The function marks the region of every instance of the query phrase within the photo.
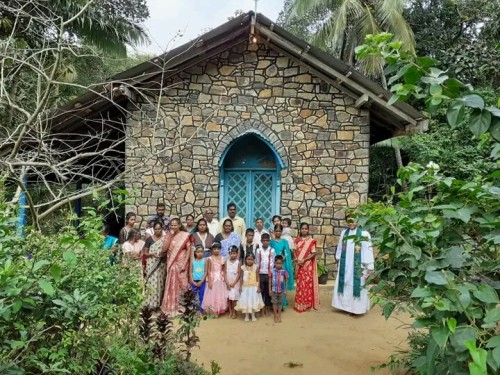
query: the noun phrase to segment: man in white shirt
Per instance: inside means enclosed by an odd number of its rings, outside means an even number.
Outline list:
[[[204,217],[207,222],[208,229],[209,233],[213,235],[215,237],[219,232],[220,234],[219,225],[219,221],[213,217],[213,210],[209,208],[207,208],[205,212],[205,216]]]
[[[261,240],[261,235],[265,233],[269,233],[268,231],[264,229],[264,222],[262,218],[257,218],[255,224],[254,238],[253,242],[255,245],[259,245],[259,247],[262,247]]]
[[[257,249],[257,266],[259,270],[259,279],[260,287],[265,306],[264,315],[267,315],[267,310],[272,308],[272,303],[269,291],[269,278],[272,271],[274,267],[275,250],[269,246],[270,240],[270,235],[267,233],[263,233],[261,239],[262,247]]]
[[[228,216],[220,220],[219,227],[219,232],[222,233],[223,231],[222,225],[225,220],[229,219],[232,221],[234,229],[233,232],[235,232],[241,239],[245,238],[246,226],[244,219],[236,215],[237,209],[235,204],[231,202],[227,206]]]

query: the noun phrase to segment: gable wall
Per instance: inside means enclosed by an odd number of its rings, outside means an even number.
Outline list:
[[[307,69],[261,44],[255,45],[244,43],[170,78],[159,103],[143,103],[128,122],[129,137],[126,147],[126,164],[130,173],[126,187],[137,194],[135,205],[127,207],[127,211],[135,211],[144,217],[155,212],[157,201],[165,201],[172,215],[200,214],[208,206],[218,212],[219,180],[218,160],[225,147],[242,132],[253,129],[264,135],[273,144],[288,166],[282,171],[281,214],[292,219],[295,227],[302,221],[309,222],[319,243],[333,244],[337,240],[332,234],[339,234],[341,222],[344,218],[343,207],[353,207],[366,200],[368,188],[368,170],[369,124],[368,111],[355,108],[353,100],[329,85],[322,89],[321,80],[308,73]]]

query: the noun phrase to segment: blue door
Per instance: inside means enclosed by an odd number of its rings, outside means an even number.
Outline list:
[[[279,214],[280,204],[280,182],[277,158],[271,147],[260,138],[254,135],[250,135],[242,137],[228,147],[221,164],[220,204],[221,216],[225,216],[227,204],[231,202],[235,203],[237,207],[237,215],[245,219],[247,227],[254,227],[255,219],[260,218],[264,219],[266,229],[271,226],[271,219],[273,215]]]
[[[276,212],[277,203],[276,201],[277,177],[275,171],[256,170],[236,171],[228,171],[225,172],[225,177],[224,208],[230,202],[234,202],[238,210],[238,215],[245,219],[248,227],[253,227],[256,219],[260,217],[264,219],[265,225],[268,228],[271,224],[271,218]]]

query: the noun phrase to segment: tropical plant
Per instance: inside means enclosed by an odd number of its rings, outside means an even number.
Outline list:
[[[417,57],[412,53],[403,49],[401,41],[393,41],[393,34],[385,33],[375,35],[367,35],[364,44],[356,48],[357,55],[361,57],[373,56],[384,59],[387,63],[386,74],[391,75],[388,84],[393,95],[387,103],[392,104],[398,101],[423,100],[427,111],[431,116],[437,114],[439,110],[445,110],[448,123],[453,129],[462,124],[467,120],[470,131],[477,137],[489,133],[496,142],[500,142],[500,109],[494,106],[489,106],[478,92],[474,92],[473,87],[449,76],[447,72],[438,68],[439,62],[431,57]],[[496,144],[493,154],[500,153],[500,144]],[[500,104],[498,100],[496,104]]]
[[[186,360],[190,360],[192,349],[198,346],[199,341],[199,337],[194,330],[200,325],[202,318],[199,312],[199,302],[196,293],[190,289],[188,289],[182,293],[180,304],[182,308],[182,313],[180,316],[180,326],[178,332],[179,341],[184,345],[180,352],[185,356]]]
[[[16,369],[21,373],[36,373],[61,371],[71,373],[91,373],[103,358],[108,358],[109,337],[122,343],[132,340],[136,333],[136,319],[141,298],[141,290],[138,277],[132,270],[107,265],[109,254],[101,248],[102,237],[100,233],[101,221],[96,218],[83,220],[78,232],[71,224],[59,230],[57,234],[46,236],[36,232],[28,232],[25,238],[19,237],[13,224],[16,220],[15,209],[0,201],[0,238],[0,335],[2,343],[0,347],[0,363],[9,364],[9,368]],[[83,230],[86,234],[84,238],[79,235]]]
[[[457,374],[486,375],[488,371],[495,373],[500,370],[500,340],[498,329],[500,318],[499,300],[500,282],[498,260],[500,256],[500,189],[498,185],[500,175],[498,171],[489,174],[479,170],[473,180],[465,181],[441,174],[439,165],[431,161],[426,167],[412,163],[398,171],[397,186],[407,185],[407,191],[397,192],[394,186],[387,201],[362,205],[357,210],[358,222],[372,232],[374,245],[379,249],[375,275],[379,282],[372,290],[386,317],[390,316],[396,308],[408,311],[415,320],[414,327],[419,330],[409,336],[410,351],[401,360],[393,356],[387,366],[393,367],[399,364],[419,374]],[[392,75],[388,82],[394,95],[390,102],[401,100],[422,100],[430,114],[434,115],[441,111],[446,113],[447,123],[453,128],[467,124],[469,131],[485,145],[492,146],[491,159],[500,158],[499,128],[500,124],[500,109],[486,104],[484,97],[473,91],[471,85],[466,85],[437,68],[438,62],[432,58],[415,56],[401,50],[401,43],[392,41],[392,35],[367,35],[366,43],[357,49],[359,54],[374,54],[385,59],[388,64],[387,72]]]
[[[64,40],[69,43],[88,45],[94,45],[106,51],[126,55],[126,45],[139,45],[148,41],[147,35],[140,23],[149,17],[149,11],[145,0],[64,0],[54,1],[32,0],[9,0],[0,5],[1,16],[0,39],[15,37],[22,47],[37,48],[48,43],[56,44],[61,43],[60,36],[52,30],[52,22],[36,22],[42,20],[59,20],[58,24],[71,20],[65,27]]]
[[[327,14],[326,20],[322,19],[314,26],[315,32],[312,41],[315,45],[331,52],[350,65],[356,65],[355,47],[362,43],[366,34],[377,34],[383,31],[394,33],[396,40],[400,40],[408,51],[413,52],[415,44],[413,33],[402,13],[407,0],[337,0],[333,1],[321,0],[310,1],[306,0],[295,0],[293,5],[294,11],[291,17],[299,17],[310,12],[318,14]],[[374,56],[365,56],[359,60],[359,69],[366,74],[380,76],[383,70],[384,59]]]
[[[151,310],[142,307],[142,285],[136,269],[109,264],[109,253],[102,248],[101,221],[99,213],[107,207],[106,202],[100,202],[96,209],[88,208],[77,229],[70,225],[55,230],[49,235],[27,230],[26,237],[19,237],[15,225],[17,220],[15,207],[1,199],[0,204],[0,374],[36,374],[54,372],[77,374],[125,373],[130,374],[166,374],[205,375],[209,373],[190,361],[175,349],[178,335],[173,331],[172,322],[161,314],[152,314]],[[219,370],[213,364],[214,373]]]
[[[407,183],[409,192],[393,194],[386,202],[370,203],[361,206],[357,211],[359,224],[371,232],[374,244],[379,250],[374,278],[379,280],[372,290],[376,300],[382,307],[384,316],[389,317],[396,308],[406,311],[415,319],[414,328],[418,329],[420,340],[411,342],[411,356],[400,359],[402,366],[411,368],[419,374],[460,374],[476,363],[484,372],[469,372],[473,374],[486,374],[486,365],[494,372],[500,369],[500,338],[495,328],[500,319],[499,299],[500,281],[498,260],[500,256],[500,189],[487,179],[481,178],[468,182],[441,175],[435,163],[425,167],[413,163],[398,171],[398,184]]]
[[[277,19],[277,23],[291,33],[300,38],[309,42],[312,42],[315,30],[319,24],[326,16],[329,10],[317,8],[309,10],[304,10],[299,17],[294,16],[295,13],[294,8],[295,0],[285,0],[284,3],[283,8],[279,14]]]
[[[319,278],[321,276],[328,273],[328,267],[326,265],[319,262],[317,264],[317,272]]]
[[[500,54],[494,47],[500,38],[498,22],[500,15],[500,2],[488,0],[459,0],[455,1],[443,0],[420,0],[408,2],[403,14],[414,31],[416,43],[416,51],[419,56],[430,56],[441,61],[455,77],[469,82],[478,87],[483,86],[496,87],[500,82]]]

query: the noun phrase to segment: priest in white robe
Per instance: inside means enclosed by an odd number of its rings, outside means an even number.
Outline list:
[[[338,270],[334,290],[332,302],[332,307],[354,314],[364,314],[370,310],[370,302],[367,288],[365,288],[365,282],[367,278],[374,270],[374,258],[370,234],[366,231],[361,230],[354,219],[350,218],[347,221],[349,227],[342,232],[337,246],[336,257],[338,264]]]

